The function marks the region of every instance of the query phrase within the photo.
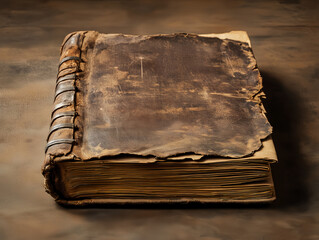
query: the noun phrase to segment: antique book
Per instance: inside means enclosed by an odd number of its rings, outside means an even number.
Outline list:
[[[221,34],[189,34],[183,33],[150,35],[103,34],[93,31],[78,31],[70,34],[65,38],[61,48],[50,129],[47,140],[45,161],[42,169],[45,180],[45,188],[59,204],[74,205],[121,203],[177,203],[200,202],[204,203],[227,202],[269,202],[275,200],[275,194],[270,165],[278,160],[271,136],[272,128],[266,117],[261,99],[264,95],[262,88],[262,79],[258,70],[247,32],[237,31]]]

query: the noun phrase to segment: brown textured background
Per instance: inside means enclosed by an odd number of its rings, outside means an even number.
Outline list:
[[[319,123],[318,119],[319,69],[319,40],[318,1],[283,0],[279,1],[123,1],[22,1],[1,1],[0,16],[0,133],[0,239],[189,239],[315,239],[319,239]],[[75,30],[95,30],[106,33],[117,32],[136,34],[147,34],[181,32],[200,33],[216,33],[234,30],[245,30],[249,33],[259,68],[264,79],[264,90],[269,98],[265,103],[269,119],[274,128],[274,141],[277,148],[279,163],[273,167],[274,178],[278,199],[273,205],[266,207],[249,206],[185,207],[176,208],[171,207],[146,208],[64,209],[56,205],[50,196],[44,192],[40,167],[44,158],[44,148],[50,120],[59,53],[59,47],[65,35]]]

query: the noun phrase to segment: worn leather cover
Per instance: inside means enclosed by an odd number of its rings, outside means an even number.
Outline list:
[[[166,159],[173,160],[188,159],[195,161],[205,157],[205,161],[217,161],[224,158],[234,161],[238,159],[267,159],[271,161],[277,160],[271,137],[272,128],[267,120],[260,98],[264,96],[262,89],[262,82],[247,34],[243,32],[233,32],[226,34],[206,34],[200,35],[183,33],[162,35],[143,35],[101,34],[94,31],[70,33],[62,43],[54,106],[43,171],[46,181],[46,188],[59,202],[59,196],[55,193],[53,170],[56,163],[60,161],[86,161],[94,159],[109,159],[121,155],[133,157],[140,163]]]

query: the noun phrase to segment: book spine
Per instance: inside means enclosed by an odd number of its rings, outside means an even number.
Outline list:
[[[100,33],[93,31],[78,31],[70,34],[66,36],[62,44],[60,52],[60,61],[58,67],[54,99],[54,107],[51,116],[51,121],[45,149],[45,160],[42,166],[42,173],[44,177],[44,186],[47,192],[53,196],[57,200],[61,198],[59,191],[59,187],[55,185],[56,181],[56,167],[56,163],[60,161],[79,159],[76,153],[75,146],[81,146],[81,134],[79,134],[81,128],[81,116],[82,114],[80,106],[83,88],[87,62],[87,49],[93,47],[96,39]]]
[[[55,90],[54,103],[54,108],[51,115],[51,121],[50,128],[45,149],[46,155],[57,156],[64,156],[70,153],[74,144],[76,144],[74,136],[74,128],[75,130],[74,120],[77,114],[75,101],[77,88],[76,87],[76,82],[79,77],[79,75],[82,71],[80,67],[81,61],[81,47],[86,32],[76,32],[68,35],[65,39],[61,47],[60,60],[58,67],[58,71]]]
[[[75,119],[77,115],[76,106],[76,94],[77,90],[76,85],[76,81],[78,81],[82,71],[81,68],[81,49],[84,38],[86,32],[75,32],[66,36],[62,44],[60,54],[60,61],[58,67],[54,99],[54,107],[51,116],[51,120],[49,132],[47,138],[47,143],[45,149],[46,157],[42,169],[42,173],[45,177],[44,184],[46,191],[52,195],[56,199],[60,198],[54,182],[54,162],[56,157],[70,157],[68,156],[72,151],[73,144],[76,144],[74,132],[75,128]]]

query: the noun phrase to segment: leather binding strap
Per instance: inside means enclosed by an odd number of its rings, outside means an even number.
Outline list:
[[[65,87],[62,87],[57,90],[56,91],[55,97],[54,100],[58,97],[57,96],[61,94],[62,93],[69,91],[76,91],[76,88],[73,86],[69,86]]]
[[[74,73],[72,74],[68,74],[62,77],[60,77],[57,79],[56,86],[57,86],[62,82],[69,80],[75,80],[76,78],[76,74]]]
[[[48,141],[52,133],[63,128],[68,128],[72,129],[74,128],[74,124],[72,123],[63,123],[55,125],[53,127],[52,126],[48,135],[47,140]]]
[[[73,139],[58,139],[50,141],[47,144],[45,149],[45,153],[47,152],[48,148],[54,145],[61,144],[72,144],[76,141]]]
[[[73,117],[77,114],[73,111],[67,111],[69,112],[64,112],[56,114],[52,117],[50,127],[51,127],[54,121],[59,118],[64,117]]]
[[[69,56],[64,58],[60,61],[59,65],[59,69],[61,65],[65,62],[71,60],[80,61],[81,59],[79,57],[75,56]]]
[[[55,105],[51,115],[51,119],[55,111],[61,108],[71,106],[72,104],[72,102],[62,102],[60,103]]]
[[[57,76],[59,76],[59,74],[65,70],[72,69],[74,69],[74,72],[78,72],[79,70],[79,66],[78,65],[76,66],[70,66],[60,69],[59,70]]]

